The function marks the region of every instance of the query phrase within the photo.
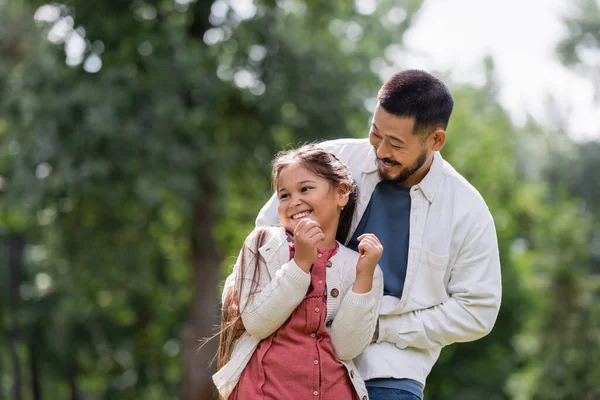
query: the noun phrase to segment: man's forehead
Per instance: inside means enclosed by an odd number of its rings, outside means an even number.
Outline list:
[[[391,139],[395,139],[403,142],[409,139],[413,136],[412,134],[414,126],[414,117],[399,117],[387,114],[392,117],[385,116],[382,118],[375,113],[370,120],[370,127],[377,131],[380,134],[390,138]]]

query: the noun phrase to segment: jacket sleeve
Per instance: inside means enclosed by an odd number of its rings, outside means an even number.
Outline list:
[[[276,195],[277,194],[273,194],[266,204],[263,206],[258,215],[255,222],[256,227],[268,225],[274,225],[280,223],[279,219],[278,212],[279,201]]]
[[[486,209],[487,215],[481,217],[461,249],[451,273],[447,288],[450,297],[445,302],[429,308],[398,315],[380,316],[379,323],[379,342],[384,341],[390,342],[402,349],[409,347],[426,349],[448,345],[457,342],[467,342],[476,340],[486,335],[491,331],[498,315],[501,299],[501,274],[496,233],[492,217]]]
[[[240,270],[240,268],[244,268],[244,279],[239,283],[240,293],[240,308],[244,327],[249,334],[262,340],[273,333],[287,320],[298,305],[303,299],[310,283],[310,274],[305,272],[292,260],[282,265],[271,280],[265,261],[261,259],[258,264],[258,285],[257,290],[254,294],[250,295],[257,255],[251,250],[255,247],[254,239],[245,241],[251,245],[241,251],[247,251],[244,258],[244,266],[240,265],[242,260],[241,253],[228,280],[231,289],[236,283],[236,275]],[[223,298],[228,289],[226,281]]]
[[[351,288],[344,297],[333,321],[330,333],[334,352],[338,358],[343,361],[351,360],[363,352],[371,342],[376,326],[379,308],[383,294],[383,281],[381,269],[377,266],[374,275],[372,288],[370,292],[362,294],[354,293]]]

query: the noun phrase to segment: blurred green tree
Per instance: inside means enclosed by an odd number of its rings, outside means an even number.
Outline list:
[[[210,363],[215,346],[196,353],[199,338],[210,336],[218,320],[218,286],[223,255],[239,246],[269,188],[268,175],[270,156],[286,144],[349,135],[368,120],[363,98],[373,94],[379,78],[368,68],[374,49],[382,49],[382,30],[400,39],[421,2],[408,2],[400,8],[389,2],[376,10],[359,10],[351,4],[294,1],[234,3],[223,1],[67,1],[49,4],[35,0],[0,3],[1,10],[11,12],[1,36],[2,50],[2,226],[28,239],[22,281],[12,287],[20,292],[19,314],[23,327],[22,345],[31,347],[32,380],[47,393],[51,384],[59,397],[128,398],[158,399],[177,392],[181,380],[181,399],[198,399],[212,396]],[[395,17],[384,26],[380,19],[393,7]],[[184,364],[180,366],[177,355],[183,354]],[[24,360],[16,348],[15,359]]]
[[[0,279],[0,289],[13,295],[0,298],[0,346],[10,350],[0,352],[0,399],[13,389],[15,398],[161,399],[179,394],[183,400],[211,398],[210,364],[215,347],[196,352],[198,340],[212,334],[218,321],[218,282],[230,267],[260,207],[269,196],[269,163],[273,153],[290,144],[338,137],[367,135],[368,112],[380,83],[402,56],[402,36],[421,7],[421,1],[337,2],[290,0],[244,2],[172,0],[97,1],[72,0],[50,4],[37,0],[0,1],[0,236],[0,273],[15,279]],[[523,385],[532,394],[542,368],[537,360],[547,348],[570,348],[577,335],[562,341],[563,320],[553,320],[554,312],[578,329],[563,301],[585,310],[587,295],[574,295],[588,275],[562,282],[565,270],[587,257],[589,225],[578,205],[567,193],[558,194],[539,171],[537,145],[546,145],[544,133],[535,124],[517,130],[497,102],[492,63],[488,60],[488,81],[484,87],[455,87],[456,106],[443,155],[482,192],[496,220],[503,264],[504,300],[496,328],[485,340],[445,348],[427,383],[427,399],[506,399],[520,392]]]
[[[598,363],[600,359],[600,323],[598,301],[600,295],[600,192],[596,171],[600,165],[600,142],[592,141],[574,143],[567,139],[566,132],[551,133],[547,142],[548,161],[544,173],[551,195],[547,201],[551,203],[570,203],[571,211],[554,215],[552,228],[538,233],[539,237],[554,243],[555,250],[552,258],[547,258],[552,268],[547,280],[547,289],[552,295],[545,300],[545,306],[538,331],[540,343],[539,353],[539,364],[536,368],[536,382],[532,392],[532,399],[595,399],[600,397]],[[600,69],[596,61],[600,51],[600,6],[596,0],[579,0],[571,5],[565,18],[568,35],[557,47],[558,55],[566,65],[596,83],[600,77]],[[576,197],[577,201],[568,201],[567,197]],[[585,221],[575,216],[586,215]],[[600,85],[595,88],[600,94]],[[565,125],[558,121],[557,126]]]

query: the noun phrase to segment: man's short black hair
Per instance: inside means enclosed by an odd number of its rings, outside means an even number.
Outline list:
[[[384,83],[378,94],[378,101],[381,107],[388,113],[401,117],[415,117],[415,122],[413,133],[418,134],[427,133],[437,128],[446,130],[453,108],[453,99],[447,86],[440,80],[427,72],[419,70],[405,70],[394,75]]]

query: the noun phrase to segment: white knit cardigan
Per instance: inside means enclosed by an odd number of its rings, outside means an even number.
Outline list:
[[[244,264],[245,278],[252,276],[251,271],[255,264],[255,256],[252,250],[256,248],[257,232],[261,229],[266,229],[266,237],[258,251],[261,257],[259,265],[260,277],[257,293],[249,299],[250,278],[242,284],[241,299],[242,318],[246,331],[238,340],[233,351],[230,361],[213,376],[213,380],[223,398],[227,399],[237,384],[242,372],[261,340],[269,336],[279,329],[301,302],[306,294],[311,281],[310,275],[299,268],[293,259],[289,261],[289,249],[284,228],[280,226],[256,228],[249,236],[245,243],[246,249]],[[330,259],[332,266],[326,270],[326,281],[329,294],[335,287],[339,292],[338,296],[327,295],[327,321],[331,321],[329,331],[334,352],[338,358],[346,367],[360,399],[368,399],[365,385],[352,360],[368,346],[374,333],[383,291],[382,273],[378,265],[375,271],[372,290],[363,294],[354,293],[352,289],[356,276],[356,265],[360,254],[340,244],[337,253]],[[239,271],[241,258],[239,256],[232,273],[226,280],[223,295],[234,285],[236,273]]]

